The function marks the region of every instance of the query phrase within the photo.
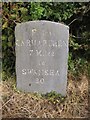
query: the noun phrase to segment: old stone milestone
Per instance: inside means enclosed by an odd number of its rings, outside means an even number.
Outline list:
[[[15,29],[16,45],[16,72],[17,84],[17,88],[23,91],[30,92],[38,92],[43,94],[48,92],[55,91],[58,93],[62,94],[64,96],[66,95],[67,77],[67,71],[68,51],[68,47],[69,31],[69,27],[63,24],[49,21],[45,21],[41,20],[43,21],[31,21],[23,23],[17,25]]]

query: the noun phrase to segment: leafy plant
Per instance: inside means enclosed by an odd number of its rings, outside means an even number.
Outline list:
[[[90,23],[89,15],[90,16],[89,8],[89,4],[87,3],[69,3],[51,2],[16,2],[18,3],[12,2],[8,2],[10,3],[2,3],[2,13],[3,11],[2,20],[2,44],[3,60],[2,58],[3,64],[2,63],[3,71],[8,75],[15,75],[15,34],[14,36],[15,31],[15,27],[17,24],[18,23],[35,20],[47,20],[59,22],[64,22],[64,24],[69,24],[70,30],[70,37],[69,52],[70,50],[69,59],[69,70],[76,72],[80,65],[81,66],[83,67],[83,64],[87,64],[86,63],[89,59],[90,53],[89,47],[90,35]],[[86,61],[86,62],[83,62],[83,60]],[[72,22],[73,21],[75,22]]]

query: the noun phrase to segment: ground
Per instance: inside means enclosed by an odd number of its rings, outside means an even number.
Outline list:
[[[21,92],[16,89],[15,84],[15,80],[11,79],[3,81],[2,84],[2,101],[1,99],[2,105],[2,117],[5,118],[25,117],[30,118],[34,117],[37,118],[67,118],[86,117],[84,118],[88,117],[88,80],[86,76],[84,75],[83,75],[78,79],[76,80],[69,76],[68,79],[67,91],[67,95],[65,98],[55,99],[48,97],[42,96],[39,94],[34,94]]]

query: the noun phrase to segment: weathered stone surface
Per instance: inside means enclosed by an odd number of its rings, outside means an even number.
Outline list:
[[[61,93],[62,95],[66,95],[67,77],[67,70],[68,50],[68,45],[69,33],[69,29],[66,25],[59,23],[47,21],[29,21],[31,22],[22,23],[17,25],[15,29],[16,45],[16,68],[17,84],[17,88],[21,90],[29,92],[33,92],[46,93],[52,91],[56,91],[57,93]]]

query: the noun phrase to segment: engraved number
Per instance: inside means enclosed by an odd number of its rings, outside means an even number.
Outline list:
[[[38,79],[40,78],[36,78],[36,83],[39,84],[43,84],[44,80],[44,78]]]

